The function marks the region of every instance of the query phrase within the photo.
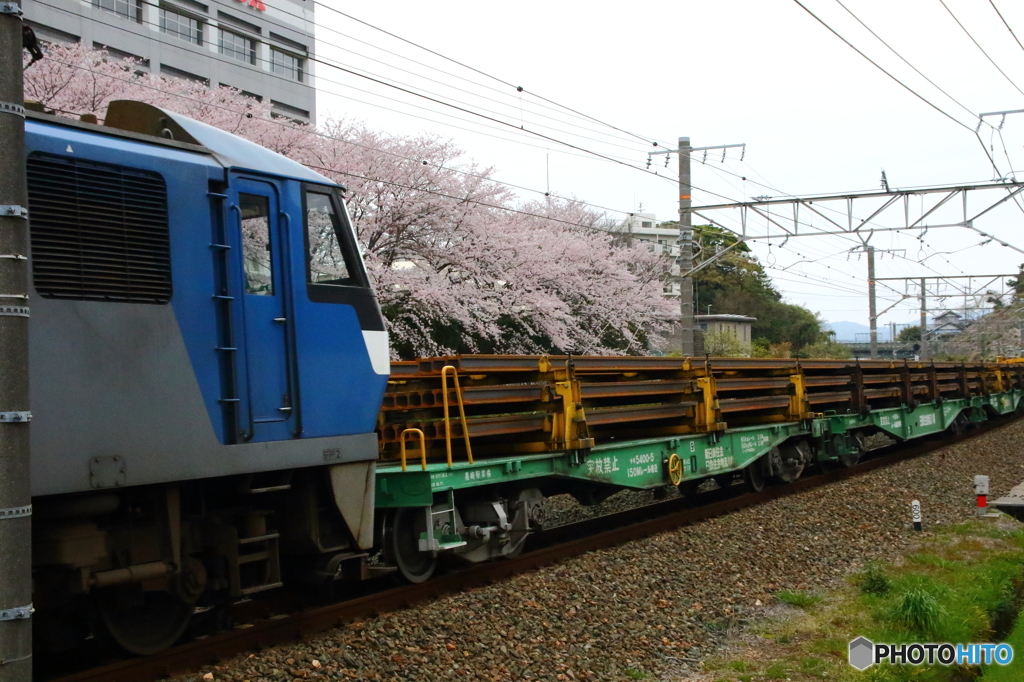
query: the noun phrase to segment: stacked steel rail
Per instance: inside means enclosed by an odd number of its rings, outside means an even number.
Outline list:
[[[667,357],[593,357],[464,355],[395,363],[378,424],[383,459],[400,457],[403,434],[414,428],[416,444],[422,431],[428,461],[435,461],[452,453],[456,460],[531,452],[551,452],[590,447],[615,441],[723,431],[727,428],[803,421],[818,415],[865,415],[877,410],[933,404],[1024,389],[1024,365],[1008,363],[978,364],[914,362],[723,358],[687,359]]]

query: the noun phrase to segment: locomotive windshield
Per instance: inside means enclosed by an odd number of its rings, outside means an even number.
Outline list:
[[[325,191],[307,190],[305,198],[305,216],[308,250],[308,282],[316,284],[324,284],[358,286],[364,285],[359,275],[360,271],[355,253],[352,235],[342,219],[342,215],[335,203],[335,197]]]

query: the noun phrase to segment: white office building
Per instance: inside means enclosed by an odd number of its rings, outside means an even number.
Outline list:
[[[140,70],[204,83],[212,87],[229,85],[258,100],[271,102],[273,114],[311,123],[315,118],[315,92],[313,87],[314,7],[312,0],[105,0],[23,0],[25,19],[42,42],[79,42],[90,47],[104,49],[116,57],[131,57],[138,61]]]

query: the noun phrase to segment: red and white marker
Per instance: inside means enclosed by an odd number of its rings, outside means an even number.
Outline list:
[[[976,475],[974,478],[974,487],[977,500],[977,505],[976,514],[983,517],[987,512],[987,499],[989,492],[989,477],[985,475]]]

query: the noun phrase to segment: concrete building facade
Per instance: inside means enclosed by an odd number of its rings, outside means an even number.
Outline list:
[[[655,214],[640,212],[627,217],[617,229],[621,231],[629,238],[641,240],[651,252],[657,253],[674,260],[678,253],[676,242],[678,238],[678,229],[664,228],[658,227],[658,221]],[[678,268],[673,264],[671,272],[672,277],[664,283],[664,292],[667,297],[679,298]]]
[[[79,42],[90,47],[106,49],[114,57],[133,57],[139,61],[139,70],[166,76],[193,80],[214,87],[222,85],[234,87],[249,96],[272,103],[273,114],[311,123],[315,118],[315,91],[313,85],[314,15],[313,0],[107,0],[23,0],[25,19],[42,42]]]
[[[713,315],[700,315],[694,316],[702,334],[726,332],[732,334],[743,348],[749,351],[752,344],[751,332],[752,324],[758,318],[741,315],[731,314],[717,314]]]

